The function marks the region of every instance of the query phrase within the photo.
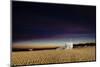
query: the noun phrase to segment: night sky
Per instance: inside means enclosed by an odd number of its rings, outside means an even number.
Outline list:
[[[60,4],[41,3],[33,2],[25,2],[13,1],[12,4],[12,40],[13,42],[24,41],[30,41],[34,43],[43,42],[58,42],[60,43],[65,41],[69,41],[69,40],[75,43],[76,42],[95,42],[96,30],[96,6],[84,6],[80,5]]]

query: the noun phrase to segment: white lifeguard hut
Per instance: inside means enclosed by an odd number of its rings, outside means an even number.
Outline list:
[[[65,49],[72,49],[73,47],[73,43],[71,42],[65,42]]]

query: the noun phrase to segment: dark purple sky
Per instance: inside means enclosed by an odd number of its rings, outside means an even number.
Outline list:
[[[80,39],[94,39],[95,41],[96,27],[96,6],[89,6],[71,5],[55,4],[43,3],[25,2],[13,1],[12,4],[12,27],[13,41],[29,40],[48,39],[61,39],[65,38],[66,39],[70,38],[73,39],[73,38]]]

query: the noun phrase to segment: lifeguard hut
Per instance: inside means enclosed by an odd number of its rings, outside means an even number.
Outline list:
[[[65,42],[65,49],[72,49],[73,47],[73,43],[71,42]]]

